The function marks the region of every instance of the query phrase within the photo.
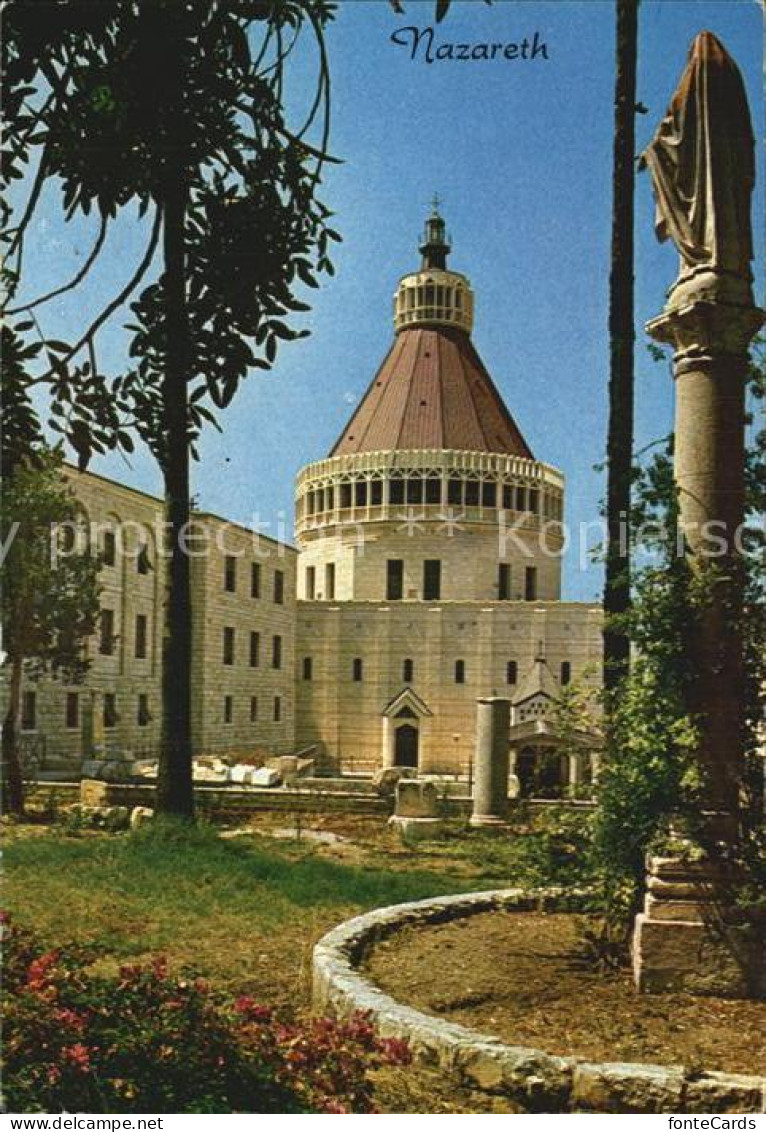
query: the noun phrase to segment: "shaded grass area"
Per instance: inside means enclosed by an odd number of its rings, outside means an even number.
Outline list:
[[[6,850],[5,903],[13,915],[53,944],[77,940],[95,945],[118,962],[161,952],[180,965],[189,965],[240,991],[257,991],[270,999],[297,1006],[304,993],[310,949],[320,934],[356,911],[472,887],[470,881],[435,869],[393,870],[366,864],[348,864],[327,860],[311,849],[267,844],[252,837],[224,840],[211,828],[182,829],[151,825],[132,834],[67,836],[56,831],[35,837],[11,839]]]

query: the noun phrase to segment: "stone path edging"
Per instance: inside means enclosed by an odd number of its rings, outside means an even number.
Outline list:
[[[448,1022],[402,1004],[380,990],[357,969],[372,944],[408,926],[443,922],[496,909],[529,910],[568,904],[564,894],[550,890],[533,892],[511,889],[449,896],[380,908],[339,925],[320,940],[313,951],[313,993],[315,1010],[348,1019],[356,1011],[369,1011],[381,1036],[407,1039],[415,1060],[449,1073],[467,1087],[510,1097],[530,1112],[586,1111],[616,1113],[766,1113],[766,1078],[718,1073],[686,1074],[680,1066],[621,1063],[593,1063],[574,1058],[556,1057],[535,1049],[511,1046],[460,1024]]]

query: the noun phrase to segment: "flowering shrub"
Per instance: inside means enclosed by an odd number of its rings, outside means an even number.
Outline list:
[[[345,1024],[324,1018],[297,1025],[280,1022],[270,1009],[245,996],[228,1003],[215,996],[204,979],[171,975],[164,960],[122,967],[116,976],[97,975],[88,970],[95,954],[81,948],[44,950],[32,934],[6,921],[4,928],[4,1032],[3,1055],[6,1106],[14,1112],[258,1112],[337,1113],[373,1111],[371,1072],[383,1066],[407,1064],[410,1055],[405,1042],[378,1039],[366,1015],[357,1015]]]

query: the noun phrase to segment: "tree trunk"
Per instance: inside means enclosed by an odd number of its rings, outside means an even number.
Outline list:
[[[2,756],[3,770],[2,793],[2,810],[18,816],[23,816],[25,807],[22,771],[19,755],[19,741],[22,705],[23,660],[15,657],[11,662],[11,675],[9,683],[9,703],[2,729]]]
[[[188,409],[188,386],[190,350],[185,271],[185,223],[189,195],[183,111],[184,44],[182,38],[168,45],[168,93],[176,112],[177,128],[169,139],[163,207],[164,211],[163,239],[166,336],[165,372],[162,389],[165,438],[163,465],[168,536],[166,634],[163,658],[163,733],[156,794],[156,812],[192,818],[194,814],[192,766],[191,711],[192,621],[189,558],[185,551],[184,535],[190,520]]]
[[[617,0],[617,68],[615,94],[615,133],[613,183],[613,213],[609,313],[610,359],[608,459],[606,578],[604,602],[606,621],[604,633],[604,681],[607,692],[613,692],[629,671],[630,642],[621,620],[630,608],[631,564],[629,543],[633,446],[634,396],[634,251],[635,123],[637,54],[637,13],[639,0]]]

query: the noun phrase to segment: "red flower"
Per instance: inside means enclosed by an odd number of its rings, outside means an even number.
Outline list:
[[[61,1054],[63,1061],[72,1067],[82,1072],[88,1072],[90,1069],[90,1052],[86,1046],[81,1043],[75,1043],[74,1045],[62,1049]]]

